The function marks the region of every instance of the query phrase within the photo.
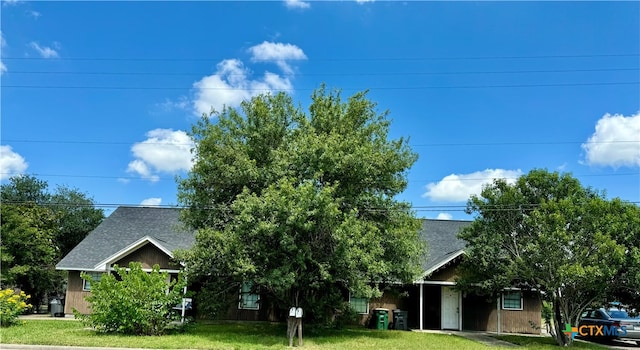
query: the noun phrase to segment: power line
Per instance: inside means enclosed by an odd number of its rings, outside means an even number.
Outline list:
[[[396,72],[356,73],[352,72],[334,73],[297,73],[281,74],[284,76],[404,76],[427,75],[443,75],[488,74],[510,74],[553,73],[593,72],[630,71],[640,71],[640,68],[601,68],[597,69],[562,69],[540,70],[518,70],[496,71],[465,71],[443,72]],[[210,74],[201,72],[117,72],[98,71],[11,71],[4,74],[45,74],[50,75],[57,74],[80,75],[106,75],[110,76],[114,75],[137,76],[188,76]],[[233,76],[244,76],[247,74],[241,73],[230,73],[224,75]]]
[[[160,204],[156,205],[146,205],[126,203],[83,203],[53,202],[37,203],[26,201],[3,201],[2,204],[9,205],[34,205],[45,207],[62,206],[91,207],[106,208],[129,207],[149,207],[162,208],[185,209],[191,208],[189,206],[179,205],[164,205]],[[542,205],[538,203],[520,203],[515,205],[495,204],[486,204],[483,211],[513,211],[532,210]],[[437,212],[441,211],[454,212],[466,212],[467,205],[426,205],[424,206],[412,206],[407,209],[418,212]],[[402,211],[405,209],[396,209],[380,207],[368,207],[360,209],[365,211],[374,212],[397,211]],[[213,205],[213,206],[193,208],[197,210],[214,210],[218,207],[228,207],[224,205]],[[640,204],[640,201],[624,201],[625,203],[634,204]]]
[[[491,56],[473,56],[425,57],[351,57],[339,58],[335,57],[329,58],[313,58],[313,61],[344,62],[362,62],[393,61],[427,61],[450,60],[497,60],[520,59],[557,59],[580,58],[600,58],[623,57],[639,57],[640,53],[617,53],[615,54],[587,54],[553,55]],[[160,61],[175,61],[180,62],[189,61],[220,61],[229,58],[221,57],[184,58],[176,57],[93,57],[59,57],[55,60],[62,61],[139,61],[143,62]],[[3,57],[3,60],[13,60],[34,61],[49,60],[52,58],[36,57],[28,57],[10,56],[8,57]],[[275,62],[279,61],[278,59],[260,60],[266,62]]]
[[[148,178],[136,176],[120,176],[98,175],[57,174],[30,173],[29,175],[36,177],[52,177],[75,178],[113,179],[124,180],[139,180],[148,181]],[[445,182],[458,181],[462,182],[469,181],[482,181],[487,180],[487,178],[462,178],[448,179],[444,178],[439,180],[419,179],[407,179],[408,182],[430,183],[439,182]],[[631,176],[640,176],[640,172],[634,172],[632,173],[618,173],[596,174],[573,174],[573,176],[577,178],[590,177],[608,177]],[[174,181],[175,177],[156,177],[153,179],[160,181]],[[497,177],[488,179],[493,181],[498,179],[507,180],[515,180],[519,177]],[[369,184],[382,183],[383,181],[372,180],[374,181],[364,181],[356,182],[359,184]],[[243,182],[243,184],[249,184],[260,183],[257,181],[253,181],[249,182]],[[0,173],[1,174],[7,176],[15,175],[13,173]],[[223,184],[227,182],[218,182],[207,182],[214,185],[218,183]]]
[[[476,89],[499,88],[524,88],[547,87],[568,87],[591,86],[637,85],[640,85],[640,81],[633,81],[631,82],[604,82],[582,83],[537,84],[490,85],[471,85],[449,86],[426,86],[404,87],[374,87],[366,88],[369,90],[420,90],[443,89]],[[189,88],[183,87],[169,87],[149,86],[143,87],[111,86],[57,86],[53,85],[49,86],[41,85],[3,85],[3,88],[26,89],[72,89],[95,90],[184,90]],[[273,89],[252,89],[228,87],[198,87],[199,90],[239,91],[249,90],[256,92],[263,92],[282,91],[286,92],[301,91],[315,91],[317,88]],[[343,88],[343,90],[360,90],[363,88]]]
[[[441,147],[464,146],[503,146],[526,145],[551,145],[574,144],[617,144],[640,143],[640,140],[616,140],[614,141],[543,141],[521,142],[513,142],[509,141],[499,142],[476,142],[454,143],[436,143],[414,144],[409,144],[410,147]],[[130,145],[138,143],[143,143],[140,141],[98,141],[76,140],[43,140],[21,139],[8,139],[4,138],[2,143],[34,143],[57,144],[86,144],[109,145]],[[181,146],[194,146],[194,143],[183,143],[173,142],[169,143],[163,142],[143,142],[146,145]]]

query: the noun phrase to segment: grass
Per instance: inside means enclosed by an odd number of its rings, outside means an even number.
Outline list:
[[[100,334],[84,327],[81,322],[54,320],[28,320],[22,325],[0,329],[0,342],[7,344],[36,344],[40,345],[126,347],[165,349],[287,349],[288,342],[285,336],[287,325],[264,323],[239,323],[225,322],[209,324],[198,323],[183,333],[176,333],[163,336],[129,336]],[[457,349],[461,350],[490,349],[485,345],[454,335],[399,331],[379,331],[361,328],[350,328],[342,330],[321,330],[305,329],[304,349],[401,349],[405,350],[418,349]],[[520,349],[559,349],[550,338],[534,337],[505,336],[500,339],[524,345]],[[575,348],[584,349],[604,349],[596,346],[586,347],[581,343]]]

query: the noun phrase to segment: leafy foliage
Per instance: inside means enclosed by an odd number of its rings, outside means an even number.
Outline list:
[[[23,291],[17,292],[11,289],[6,289],[4,290],[0,290],[0,327],[7,327],[17,323],[17,317],[33,305],[26,303],[29,298],[30,300],[30,295],[26,295]]]
[[[1,222],[2,238],[0,255],[3,271],[0,281],[2,287],[16,287],[30,294],[34,305],[40,305],[46,294],[62,294],[64,277],[63,273],[55,270],[55,264],[104,219],[103,211],[93,207],[93,200],[79,190],[59,186],[53,193],[49,192],[47,182],[31,176],[13,176],[8,183],[1,186],[1,207],[2,213]]]
[[[242,103],[242,114],[233,108],[205,117],[194,126],[191,135],[195,142],[194,165],[188,177],[179,181],[179,201],[189,208],[184,213],[183,222],[198,230],[195,248],[183,255],[191,276],[200,276],[225,286],[238,285],[244,281],[253,281],[255,292],[270,296],[281,310],[293,305],[304,307],[307,320],[334,316],[342,291],[350,291],[366,297],[379,296],[381,292],[376,282],[393,281],[411,281],[419,272],[424,247],[418,236],[419,224],[408,203],[393,199],[407,187],[406,173],[418,156],[409,149],[406,139],[388,140],[390,123],[386,113],[377,114],[374,103],[366,99],[366,93],[358,93],[343,102],[338,91],[328,92],[322,87],[313,93],[308,117],[285,93],[258,96]]]
[[[621,280],[621,272],[626,270],[625,263],[636,250],[622,238],[637,233],[640,225],[630,226],[622,214],[624,210],[638,213],[638,208],[616,200],[606,200],[602,194],[581,185],[578,180],[567,174],[550,173],[545,170],[533,170],[510,185],[504,180],[495,180],[493,184],[484,188],[480,196],[473,196],[468,203],[467,212],[477,214],[476,220],[459,235],[468,245],[466,258],[462,267],[462,275],[458,282],[463,289],[480,287],[490,294],[498,294],[503,288],[514,285],[537,291],[541,299],[551,302],[553,306],[554,335],[558,344],[563,345],[571,342],[561,330],[565,323],[577,324],[579,316],[586,307],[610,297],[614,286],[622,282],[624,287],[638,290],[640,284]]]
[[[183,290],[185,283],[184,279],[180,277],[168,284],[169,276],[168,272],[160,272],[159,265],[155,265],[149,273],[142,270],[140,262],[131,262],[128,270],[114,265],[115,274],[104,274],[99,281],[92,281],[90,276],[83,273],[80,277],[91,282],[91,294],[84,298],[90,303],[91,314],[83,315],[74,310],[74,314],[88,325],[102,332],[141,335],[159,335],[164,333],[171,321],[178,319],[179,315],[172,313],[172,307],[181,303]]]

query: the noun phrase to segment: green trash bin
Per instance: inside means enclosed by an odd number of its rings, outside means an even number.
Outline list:
[[[387,309],[381,308],[377,308],[373,310],[374,312],[375,329],[383,330],[387,330],[388,329],[389,319],[389,310]]]

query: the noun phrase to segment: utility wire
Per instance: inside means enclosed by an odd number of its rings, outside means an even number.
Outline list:
[[[410,147],[441,147],[464,146],[503,146],[526,145],[552,145],[575,144],[621,144],[640,143],[640,140],[617,140],[613,141],[552,141],[512,142],[508,141],[502,142],[482,142],[448,143],[436,143],[414,144],[409,144]],[[86,144],[109,145],[131,145],[135,143],[142,143],[145,145],[184,146],[195,146],[193,143],[163,142],[121,141],[94,141],[72,140],[44,140],[22,139],[8,139],[4,138],[2,143],[35,143],[58,144]]]
[[[593,72],[630,71],[640,71],[640,68],[601,68],[597,69],[562,69],[540,70],[518,70],[496,71],[464,71],[442,72],[396,72],[356,73],[352,72],[334,73],[297,73],[281,74],[284,76],[404,76],[427,75],[444,75],[489,74],[510,74],[553,73]],[[10,71],[3,74],[45,74],[50,75],[57,74],[80,75],[106,75],[111,76],[115,75],[120,76],[188,76],[210,74],[201,72],[117,72],[98,71]],[[230,73],[224,75],[233,76],[244,76],[247,74],[241,73]]]
[[[491,56],[468,56],[432,57],[365,57],[339,58],[335,57],[329,58],[313,58],[313,61],[344,62],[366,62],[389,61],[427,61],[450,60],[499,60],[522,59],[556,59],[579,58],[600,58],[623,57],[639,57],[640,53],[618,53],[616,54],[587,54],[553,55]],[[62,61],[138,61],[144,62],[157,61],[175,61],[179,62],[202,61],[220,61],[229,58],[219,57],[188,58],[170,57],[72,57],[59,57],[55,60]],[[11,60],[34,61],[49,60],[52,58],[36,57],[28,57],[10,56],[8,57],[3,57],[3,60]],[[275,59],[260,61],[264,62],[276,62],[281,60]]]
[[[415,90],[448,89],[476,89],[499,88],[524,88],[547,87],[567,87],[590,86],[638,85],[640,86],[640,81],[632,81],[628,82],[604,82],[582,83],[537,84],[524,84],[502,85],[470,85],[448,86],[426,86],[404,87],[372,87],[366,89],[370,90]],[[60,86],[52,85],[48,86],[42,85],[3,85],[3,89],[71,89],[94,90],[185,90],[185,87],[168,87],[152,86],[135,87],[123,86]],[[287,92],[300,91],[315,91],[317,88],[265,89],[252,89],[228,87],[199,87],[199,90],[239,91],[249,90],[257,92],[262,92],[283,91]],[[361,90],[362,88],[353,87],[351,88],[343,88],[343,90]]]
[[[36,177],[52,177],[75,178],[115,179],[130,180],[149,180],[148,178],[135,176],[120,176],[98,175],[84,175],[62,174],[54,174],[32,173],[29,175]],[[573,174],[573,176],[577,178],[588,177],[608,177],[631,176],[640,176],[640,172],[634,172],[632,173],[618,173],[596,174]],[[437,182],[460,181],[480,181],[487,180],[487,178],[464,178],[448,179],[444,178],[438,180],[416,179],[405,179],[409,182],[425,182],[430,183]],[[374,180],[370,181],[359,181],[358,184],[375,184],[387,182],[396,182],[394,181],[385,181]],[[155,177],[154,180],[172,181],[176,179],[173,177]],[[498,179],[507,180],[516,180],[518,177],[498,177],[489,179],[492,181]],[[223,184],[228,183],[222,181],[218,182],[212,181],[207,184]],[[249,182],[243,182],[243,184],[250,184],[261,183],[258,181],[253,181]],[[0,173],[5,176],[10,176],[15,174],[9,173]]]
[[[107,208],[128,207],[150,207],[163,208],[186,209],[190,208],[189,206],[179,205],[147,205],[124,203],[80,203],[58,202],[51,202],[37,203],[26,201],[3,201],[2,204],[9,205],[36,205],[44,207],[61,206],[92,207]],[[532,210],[542,205],[538,203],[521,203],[513,205],[486,204],[482,211],[513,211]],[[407,209],[419,212],[422,211],[431,211],[466,212],[467,205],[427,205],[425,206],[412,206]],[[371,212],[400,211],[406,210],[402,208],[397,209],[380,207],[367,207],[362,209]],[[216,205],[212,206],[204,207],[193,209],[200,210],[214,210],[219,207],[228,207],[225,205]],[[634,204],[640,204],[640,201],[624,201],[625,203]]]

